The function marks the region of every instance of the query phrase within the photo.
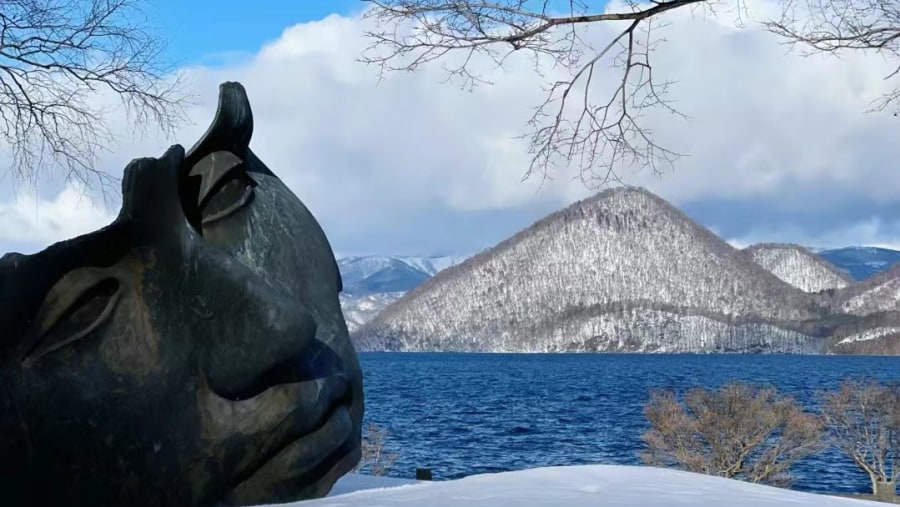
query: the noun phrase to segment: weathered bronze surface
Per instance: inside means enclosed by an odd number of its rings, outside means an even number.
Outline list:
[[[219,110],[206,135],[189,151],[174,145],[160,158],[134,159],[124,171],[122,208],[115,222],[101,230],[54,245],[35,255],[7,254],[0,259],[0,504],[7,507],[56,505],[129,506],[253,505],[321,496],[358,461],[363,403],[361,372],[338,302],[341,280],[331,247],[316,220],[302,203],[249,149],[253,120],[246,93],[238,82],[220,86]]]

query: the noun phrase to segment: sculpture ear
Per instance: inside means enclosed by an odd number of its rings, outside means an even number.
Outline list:
[[[20,358],[23,362],[30,362],[41,356],[70,344],[86,336],[109,320],[119,298],[120,284],[117,279],[104,270],[96,268],[79,268],[68,273],[58,280],[48,292],[21,345]]]
[[[223,209],[212,213],[204,213],[204,206],[235,174],[238,170],[245,171],[248,158],[255,159],[249,147],[253,129],[252,113],[246,91],[239,82],[225,82],[220,85],[217,110],[213,121],[199,141],[186,153],[183,165],[179,173],[179,190],[183,210],[188,221],[198,232],[202,230],[202,223],[227,215],[231,211]],[[230,207],[236,209],[245,204],[252,194],[246,187],[239,190],[242,194],[229,200],[234,201]]]
[[[253,129],[253,120],[251,107],[244,87],[239,82],[225,82],[220,85],[217,110],[214,119],[204,135],[187,153],[185,159],[186,167],[190,168],[209,154],[220,151],[228,151],[240,158],[246,160]]]

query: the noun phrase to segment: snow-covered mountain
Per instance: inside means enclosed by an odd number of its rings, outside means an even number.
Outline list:
[[[851,285],[854,281],[850,275],[834,266],[802,246],[791,244],[762,243],[748,247],[744,250],[756,262],[784,281],[806,292],[818,292],[829,289],[839,289]]]
[[[423,257],[401,256],[373,256],[365,256],[345,257],[338,259],[338,264],[341,274],[345,293],[365,293],[402,292],[410,290],[443,269],[456,264],[465,258],[460,256],[441,256]]]
[[[343,282],[343,290],[340,296],[340,301],[349,330],[352,332],[376,315],[380,310],[443,269],[459,262],[464,258],[458,256],[406,257],[378,256],[357,256],[337,259]]]
[[[358,350],[551,352],[560,351],[681,352],[900,353],[900,272],[900,268],[857,284],[803,248],[766,246],[739,251],[658,197],[642,189],[626,187],[608,190],[553,214],[486,251],[442,271],[392,303],[353,333]]]
[[[785,282],[663,200],[640,188],[611,189],[551,215],[494,247],[440,273],[396,301],[354,334],[359,350],[558,351],[752,351],[821,352],[827,348],[827,337],[806,327],[830,310],[814,297]]]
[[[900,262],[900,251],[876,247],[843,247],[845,248],[826,249],[816,250],[817,255],[844,271],[858,281],[865,280],[877,274],[887,270],[896,263]]]
[[[356,257],[339,259],[338,264],[343,282],[343,292],[347,294],[367,294],[385,292],[405,292],[419,285],[433,274],[425,271],[396,258],[371,256],[373,257]]]

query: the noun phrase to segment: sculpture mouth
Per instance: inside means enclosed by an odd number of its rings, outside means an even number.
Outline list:
[[[244,470],[225,498],[226,505],[250,505],[295,500],[315,494],[323,494],[331,484],[320,484],[341,464],[356,451],[353,438],[355,426],[351,414],[354,401],[350,384],[346,388],[341,396],[332,403],[314,427],[297,438],[287,438],[270,448],[271,452],[254,467]],[[342,468],[339,473],[345,473],[355,462]]]

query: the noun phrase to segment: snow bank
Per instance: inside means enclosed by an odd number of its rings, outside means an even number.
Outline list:
[[[381,489],[382,488],[389,488],[412,484],[416,484],[420,482],[412,479],[402,479],[369,475],[357,474],[347,474],[338,480],[330,492],[328,496],[331,497],[357,491]],[[302,502],[302,505],[307,506],[311,504],[308,502]]]
[[[884,506],[879,503],[786,490],[709,476],[659,468],[607,465],[591,465],[541,468],[512,472],[478,475],[451,481],[422,482],[351,475],[340,480],[329,497],[286,505],[305,507],[539,507],[549,506],[572,507],[687,507],[845,507]]]

